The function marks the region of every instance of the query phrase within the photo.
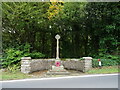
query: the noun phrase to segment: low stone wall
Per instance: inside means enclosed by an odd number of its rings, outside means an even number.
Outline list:
[[[55,62],[55,59],[31,59],[31,57],[22,57],[24,58],[20,58],[22,59],[21,62],[21,72],[26,73],[31,73],[35,71],[44,70],[52,69],[51,68],[51,64],[52,66]]]
[[[21,58],[21,72],[26,73],[31,73],[35,71],[43,70],[47,70],[51,69],[51,66],[54,65],[56,59],[31,59],[31,57],[25,57]],[[66,59],[65,61],[61,61],[61,62],[65,69],[74,70],[78,70],[84,72],[85,72],[92,68],[92,58],[90,57],[83,57],[84,60],[74,59]]]
[[[72,70],[76,70],[84,72],[84,67],[85,63],[84,65],[84,60],[75,59],[72,59],[64,61],[62,63],[65,69]]]
[[[48,59],[50,60],[40,59],[32,59],[30,64],[31,68],[31,72],[41,70],[47,70],[52,68],[50,67],[54,64],[55,60],[52,60]]]

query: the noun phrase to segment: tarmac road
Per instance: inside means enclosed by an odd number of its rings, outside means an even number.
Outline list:
[[[89,75],[81,76],[65,77],[56,78],[40,79],[41,78],[33,79],[18,80],[8,81],[4,81],[0,82],[1,84],[2,82],[2,88],[118,88],[118,74],[110,74],[104,75],[100,74],[102,75]]]

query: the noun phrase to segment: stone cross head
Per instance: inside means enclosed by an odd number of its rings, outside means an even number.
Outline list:
[[[60,35],[57,34],[55,37],[56,39],[60,39]]]

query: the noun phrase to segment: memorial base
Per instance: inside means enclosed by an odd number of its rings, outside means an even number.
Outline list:
[[[69,75],[70,74],[66,69],[65,71],[64,66],[60,65],[62,66],[56,67],[58,66],[52,66],[52,69],[47,72],[47,75]]]

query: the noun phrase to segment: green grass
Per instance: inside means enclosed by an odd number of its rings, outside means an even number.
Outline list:
[[[108,74],[113,73],[118,73],[118,66],[106,66],[104,67],[100,68],[102,69],[98,68],[94,68],[88,71],[87,74],[106,74],[104,73]]]
[[[21,79],[30,78],[31,76],[27,74],[24,74],[20,72],[14,72],[16,73],[8,72],[0,72],[0,78],[1,76],[0,80],[12,80]]]

